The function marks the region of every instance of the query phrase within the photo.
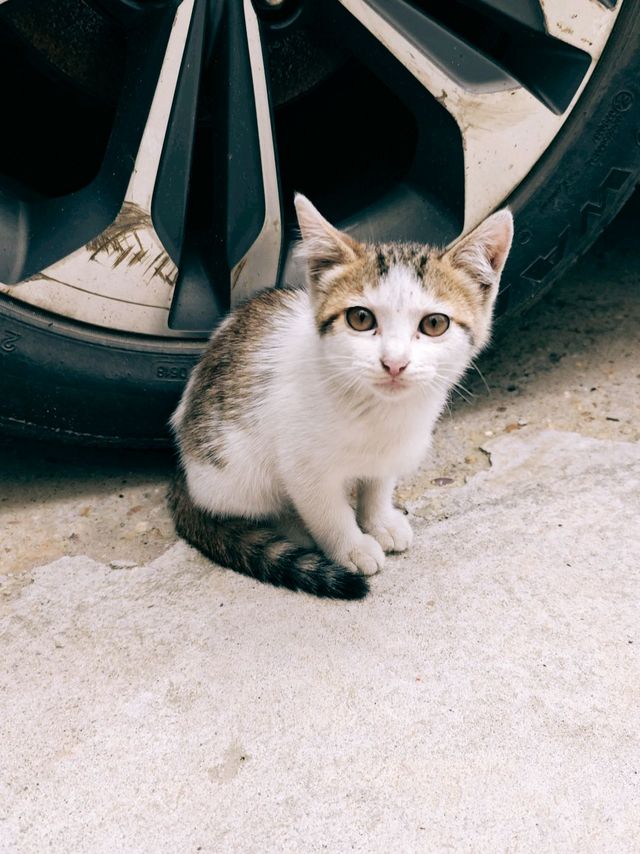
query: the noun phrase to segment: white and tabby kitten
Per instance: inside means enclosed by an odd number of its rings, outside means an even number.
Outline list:
[[[217,329],[204,356],[194,370],[172,422],[180,452],[180,471],[170,491],[170,505],[178,533],[215,562],[266,582],[322,596],[350,599],[361,598],[369,591],[366,577],[382,569],[386,552],[401,552],[411,545],[412,531],[406,516],[392,504],[396,478],[415,470],[430,445],[432,431],[453,383],[461,377],[473,356],[488,342],[498,283],[512,241],[513,219],[508,209],[495,213],[452,249],[444,251],[416,244],[362,244],[331,226],[305,197],[297,195],[296,206],[302,237],[299,252],[307,266],[308,289],[267,289],[234,310]],[[349,501],[354,486],[357,491],[357,511]]]

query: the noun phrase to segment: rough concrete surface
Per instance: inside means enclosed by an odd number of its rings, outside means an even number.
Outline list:
[[[640,300],[634,205],[540,306],[499,334],[493,350],[479,365],[490,391],[472,374],[439,427],[433,458],[398,494],[411,511],[417,542],[409,554],[390,559],[363,603],[333,603],[276,590],[213,566],[173,537],[162,499],[171,461],[161,455],[54,448],[4,440],[0,455],[0,852],[252,852],[309,851],[629,852],[640,850],[640,511],[639,338]]]

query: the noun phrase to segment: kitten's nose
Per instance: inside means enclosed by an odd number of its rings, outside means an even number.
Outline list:
[[[383,368],[392,377],[396,377],[404,371],[409,364],[409,360],[385,358],[380,360]]]

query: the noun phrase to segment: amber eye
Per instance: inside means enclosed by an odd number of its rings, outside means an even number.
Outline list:
[[[450,320],[448,316],[440,313],[426,315],[420,322],[419,328],[422,333],[431,337],[439,337],[449,328]]]
[[[346,320],[350,327],[359,332],[372,330],[377,325],[374,314],[366,308],[357,306],[350,308],[346,311]]]

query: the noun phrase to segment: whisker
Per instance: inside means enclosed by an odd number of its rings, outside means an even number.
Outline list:
[[[436,381],[432,381],[430,385],[421,389],[425,397],[428,397],[430,392],[434,388],[438,391],[446,393],[444,402],[449,416],[452,417],[453,414],[449,400],[450,387],[445,384],[441,384]],[[432,379],[437,380],[437,377]]]
[[[457,395],[467,403],[470,404],[473,402],[471,398],[468,397],[461,391],[456,386],[452,387],[451,391]]]
[[[457,382],[453,384],[456,388],[460,389],[470,396],[472,398],[476,397],[474,396],[476,395],[461,383]]]
[[[433,385],[434,385],[441,390],[445,390],[450,393],[455,393],[469,404],[472,404],[474,395],[470,391],[460,384],[456,382],[453,382],[440,374],[434,377]]]
[[[488,394],[491,395],[492,393],[490,388],[484,376],[480,370],[478,366],[474,360],[472,360],[471,365],[475,370],[478,374],[484,385],[486,389]]]

